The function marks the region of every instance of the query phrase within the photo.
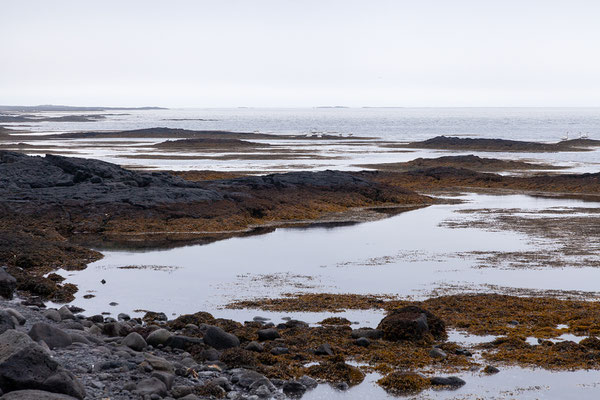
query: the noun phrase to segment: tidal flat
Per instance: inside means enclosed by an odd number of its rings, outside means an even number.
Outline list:
[[[420,398],[424,399],[595,398],[600,357],[600,320],[598,316],[600,178],[593,158],[598,146],[595,140],[545,143],[497,139],[481,141],[442,138],[396,141],[371,135],[327,133],[249,133],[158,128],[119,131],[83,130],[43,135],[1,129],[0,176],[0,259],[15,282],[6,284],[12,300],[3,301],[3,308],[12,308],[24,318],[23,325],[7,322],[8,336],[25,331],[48,344],[64,383],[40,382],[38,388],[79,398],[205,397],[210,398]],[[36,124],[103,124],[121,115],[84,119],[28,116],[23,117]],[[189,115],[171,118],[173,124],[191,121]],[[195,123],[216,123],[198,116]]]

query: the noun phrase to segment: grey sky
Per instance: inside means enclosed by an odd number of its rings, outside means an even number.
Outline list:
[[[0,104],[145,105],[218,107],[223,106],[313,106],[317,105],[380,106],[600,106],[600,1],[506,1],[415,0],[379,1],[248,1],[126,1],[0,0]]]

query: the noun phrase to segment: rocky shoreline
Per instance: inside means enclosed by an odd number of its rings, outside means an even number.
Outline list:
[[[432,314],[417,307],[406,307],[393,312],[381,322],[379,329],[351,329],[343,319],[331,318],[323,322],[321,327],[310,327],[302,321],[292,320],[276,325],[259,316],[241,325],[234,321],[216,318],[205,312],[181,316],[169,322],[163,313],[149,312],[142,318],[133,318],[121,313],[117,319],[103,315],[83,316],[84,310],[67,306],[56,309],[46,308],[41,302],[0,299],[0,390],[6,400],[27,399],[183,399],[187,400],[215,398],[242,399],[299,398],[322,382],[343,391],[365,379],[362,370],[348,363],[333,338],[345,337],[358,349],[365,349],[380,342],[407,342],[409,346],[428,346],[435,341],[446,337],[445,324]],[[415,393],[429,387],[450,388],[463,386],[466,382],[456,377],[439,377],[427,378],[417,373],[395,373],[381,380],[380,385],[393,393]],[[442,348],[433,347],[429,356],[431,360],[447,358]],[[7,273],[3,271],[3,294],[11,296],[14,286],[7,282]],[[303,338],[311,338],[303,345],[297,341]],[[321,345],[312,347],[315,336]]]

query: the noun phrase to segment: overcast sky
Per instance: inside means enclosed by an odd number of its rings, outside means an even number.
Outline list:
[[[0,0],[0,104],[151,105],[178,107],[265,106],[280,107],[331,105],[362,106],[600,106],[600,1],[566,0],[475,1],[443,0],[348,1],[306,0],[124,1]]]

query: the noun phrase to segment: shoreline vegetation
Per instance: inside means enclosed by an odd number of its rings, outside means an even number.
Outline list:
[[[258,317],[243,323],[219,318],[202,311],[169,319],[157,309],[140,318],[83,316],[83,311],[66,305],[58,310],[44,310],[46,301],[69,303],[78,289],[53,271],[59,268],[78,270],[103,256],[91,246],[133,248],[187,245],[270,231],[280,226],[361,223],[401,212],[451,201],[438,194],[465,192],[514,193],[596,200],[600,197],[600,173],[559,173],[563,167],[466,155],[414,160],[410,162],[360,165],[372,169],[354,172],[328,171],[253,175],[247,172],[191,171],[139,171],[96,160],[55,155],[29,156],[35,145],[4,144],[0,153],[0,263],[5,266],[0,278],[4,298],[17,294],[24,304],[3,301],[3,306],[16,312],[5,318],[0,340],[16,352],[29,340],[41,340],[54,351],[59,364],[35,388],[76,397],[110,395],[117,400],[133,394],[192,399],[189,395],[221,398],[232,392],[270,396],[280,392],[296,399],[322,381],[343,390],[362,382],[368,372],[382,374],[378,384],[392,394],[415,394],[430,388],[453,389],[465,384],[464,379],[447,375],[478,370],[482,376],[496,373],[505,366],[539,367],[554,370],[600,369],[600,304],[592,299],[575,298],[570,294],[507,295],[486,293],[441,294],[419,302],[387,296],[325,293],[291,294],[281,298],[261,298],[234,301],[226,307],[249,310],[326,312],[332,314],[315,327],[293,319],[279,325]],[[155,128],[121,132],[88,132],[47,136],[43,140],[68,139],[170,138],[153,146],[156,151],[173,150],[181,151],[271,148],[269,144],[253,142],[247,139],[273,139],[274,135]],[[579,139],[550,144],[489,139],[441,138],[406,144],[381,144],[397,148],[427,148],[468,151],[538,152],[585,151],[600,144],[597,140]],[[335,313],[357,309],[386,311],[386,315],[375,329],[356,327]],[[474,335],[494,335],[491,340],[464,346],[447,339],[450,329]],[[1,141],[38,140],[33,136],[0,128]],[[97,372],[75,369],[91,361],[102,366]],[[3,391],[25,389],[26,384],[1,385]],[[43,364],[45,350],[28,344]],[[585,337],[579,342],[560,339],[563,334]],[[527,175],[503,175],[509,171],[528,171]],[[318,139],[345,140],[349,138],[323,136]],[[108,378],[101,382],[95,379],[101,371]],[[286,139],[305,139],[297,136],[280,136]]]

